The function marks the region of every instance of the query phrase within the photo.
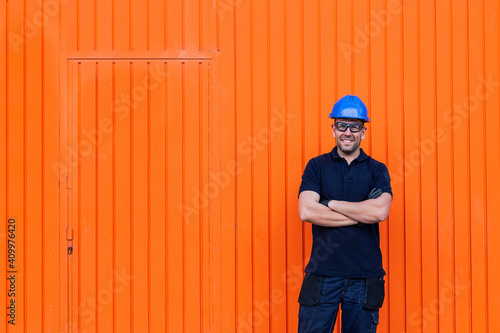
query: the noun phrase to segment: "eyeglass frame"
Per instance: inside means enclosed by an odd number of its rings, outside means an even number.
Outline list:
[[[353,123],[351,124],[343,122],[339,122],[335,121],[336,122],[332,125],[339,131],[342,132],[346,132],[348,128],[351,132],[352,133],[358,133],[362,131],[365,127],[364,124],[360,123]],[[339,129],[337,125],[338,124],[342,124],[346,126],[347,127],[343,130]],[[351,126],[361,126],[359,130],[357,131],[353,131],[353,127]]]

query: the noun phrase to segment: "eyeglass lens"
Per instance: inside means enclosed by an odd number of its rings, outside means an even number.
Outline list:
[[[349,129],[350,127],[350,131],[354,133],[361,131],[364,125],[355,123],[356,124],[349,124],[341,122],[336,122],[335,125],[337,129],[338,130],[342,132],[346,131],[348,127]]]

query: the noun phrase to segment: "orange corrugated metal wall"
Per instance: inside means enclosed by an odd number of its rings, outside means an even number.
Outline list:
[[[388,165],[393,181],[394,200],[389,219],[381,224],[382,246],[388,283],[386,302],[381,312],[380,332],[499,332],[500,318],[494,312],[500,306],[497,257],[500,253],[499,198],[500,177],[499,92],[499,4],[495,1],[319,1],[199,0],[155,1],[8,0],[0,7],[0,216],[0,264],[7,279],[0,293],[9,314],[0,317],[0,331],[13,332],[295,332],[298,308],[297,297],[311,243],[310,226],[297,219],[297,194],[301,173],[308,159],[333,148],[327,113],[336,99],[351,92],[367,102],[372,120],[362,148]]]

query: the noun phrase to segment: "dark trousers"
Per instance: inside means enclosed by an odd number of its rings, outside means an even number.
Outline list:
[[[342,310],[341,329],[342,333],[371,333],[376,331],[379,320],[379,309],[382,304],[384,295],[383,288],[383,279],[347,279],[335,277],[317,275],[306,273],[299,297],[299,320],[298,333],[330,333],[334,330],[339,304]],[[367,290],[369,294],[367,299]]]

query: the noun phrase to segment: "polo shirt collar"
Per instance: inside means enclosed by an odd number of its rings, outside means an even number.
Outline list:
[[[353,161],[358,161],[360,162],[368,158],[368,155],[364,152],[362,148],[361,147],[360,152],[359,156]],[[331,154],[332,158],[335,159],[342,159],[344,158],[340,156],[337,151],[337,146],[336,146],[332,149]]]

